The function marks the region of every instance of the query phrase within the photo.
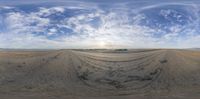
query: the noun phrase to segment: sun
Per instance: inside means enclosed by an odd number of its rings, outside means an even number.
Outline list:
[[[103,41],[100,41],[98,45],[99,45],[100,48],[106,48],[107,43]]]

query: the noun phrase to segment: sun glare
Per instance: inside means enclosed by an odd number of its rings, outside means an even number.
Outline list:
[[[102,41],[99,42],[99,47],[101,48],[105,48],[106,46],[106,42]]]

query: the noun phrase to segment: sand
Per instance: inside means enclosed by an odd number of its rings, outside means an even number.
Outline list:
[[[0,51],[0,99],[200,99],[200,51],[192,50],[161,49],[138,49],[136,50],[63,50],[41,51]]]

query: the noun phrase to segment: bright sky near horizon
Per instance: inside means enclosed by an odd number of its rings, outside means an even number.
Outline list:
[[[21,48],[26,49],[37,48],[41,49],[56,48],[195,48],[200,47],[200,0],[167,0],[166,2],[163,0],[0,0],[0,48]]]

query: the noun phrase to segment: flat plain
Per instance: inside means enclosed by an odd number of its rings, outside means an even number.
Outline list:
[[[1,99],[73,99],[200,99],[200,51],[196,50],[170,49],[137,49],[99,50],[60,50],[38,51],[6,51],[4,50],[0,51],[0,95]]]

